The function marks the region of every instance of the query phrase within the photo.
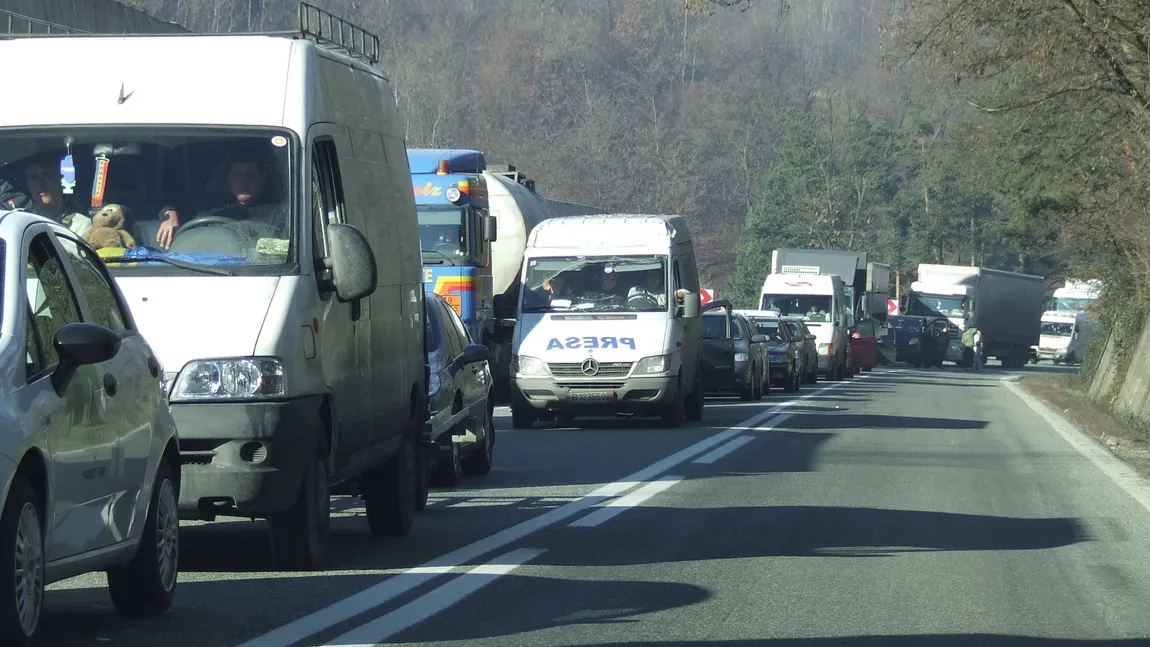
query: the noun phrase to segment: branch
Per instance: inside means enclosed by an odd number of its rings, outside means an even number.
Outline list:
[[[1063,95],[1076,92],[1087,92],[1102,89],[1099,85],[1091,85],[1089,86],[1070,86],[1051,93],[1041,98],[1012,105],[997,107],[987,107],[968,99],[967,104],[979,110],[989,114],[995,114],[1008,112],[1029,107],[1037,106]]]

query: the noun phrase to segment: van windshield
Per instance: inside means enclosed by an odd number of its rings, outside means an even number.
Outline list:
[[[777,311],[783,317],[788,316],[801,317],[804,321],[819,322],[829,322],[832,302],[832,297],[828,295],[788,295],[764,294],[761,298],[760,309]]]
[[[285,274],[296,262],[297,246],[291,175],[299,144],[289,131],[274,129],[221,129],[181,127],[104,126],[0,130],[0,197],[15,195],[14,205],[60,221],[91,243],[115,274],[134,275],[205,273],[216,274]],[[175,226],[168,238],[159,234],[168,220]]]
[[[534,257],[527,261],[522,306],[524,312],[542,312],[564,310],[653,312],[668,311],[667,257],[646,255],[642,256],[609,256]]]

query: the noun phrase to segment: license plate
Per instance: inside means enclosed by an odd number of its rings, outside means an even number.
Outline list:
[[[616,393],[612,391],[574,391],[569,393],[568,400],[576,402],[613,402],[616,398]]]

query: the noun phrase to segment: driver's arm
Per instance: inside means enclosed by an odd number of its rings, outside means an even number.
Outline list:
[[[162,248],[168,249],[173,241],[174,237],[175,231],[180,225],[179,217],[177,208],[173,206],[165,206],[160,209],[160,217],[166,219],[161,224],[157,232],[156,241]]]

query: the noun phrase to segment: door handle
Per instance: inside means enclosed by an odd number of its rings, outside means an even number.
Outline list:
[[[159,363],[154,356],[149,356],[147,362],[149,370],[151,374],[155,378],[159,378],[160,374],[160,367]]]
[[[103,382],[105,391],[111,397],[115,397],[117,390],[117,379],[111,374],[109,373],[104,376]]]

